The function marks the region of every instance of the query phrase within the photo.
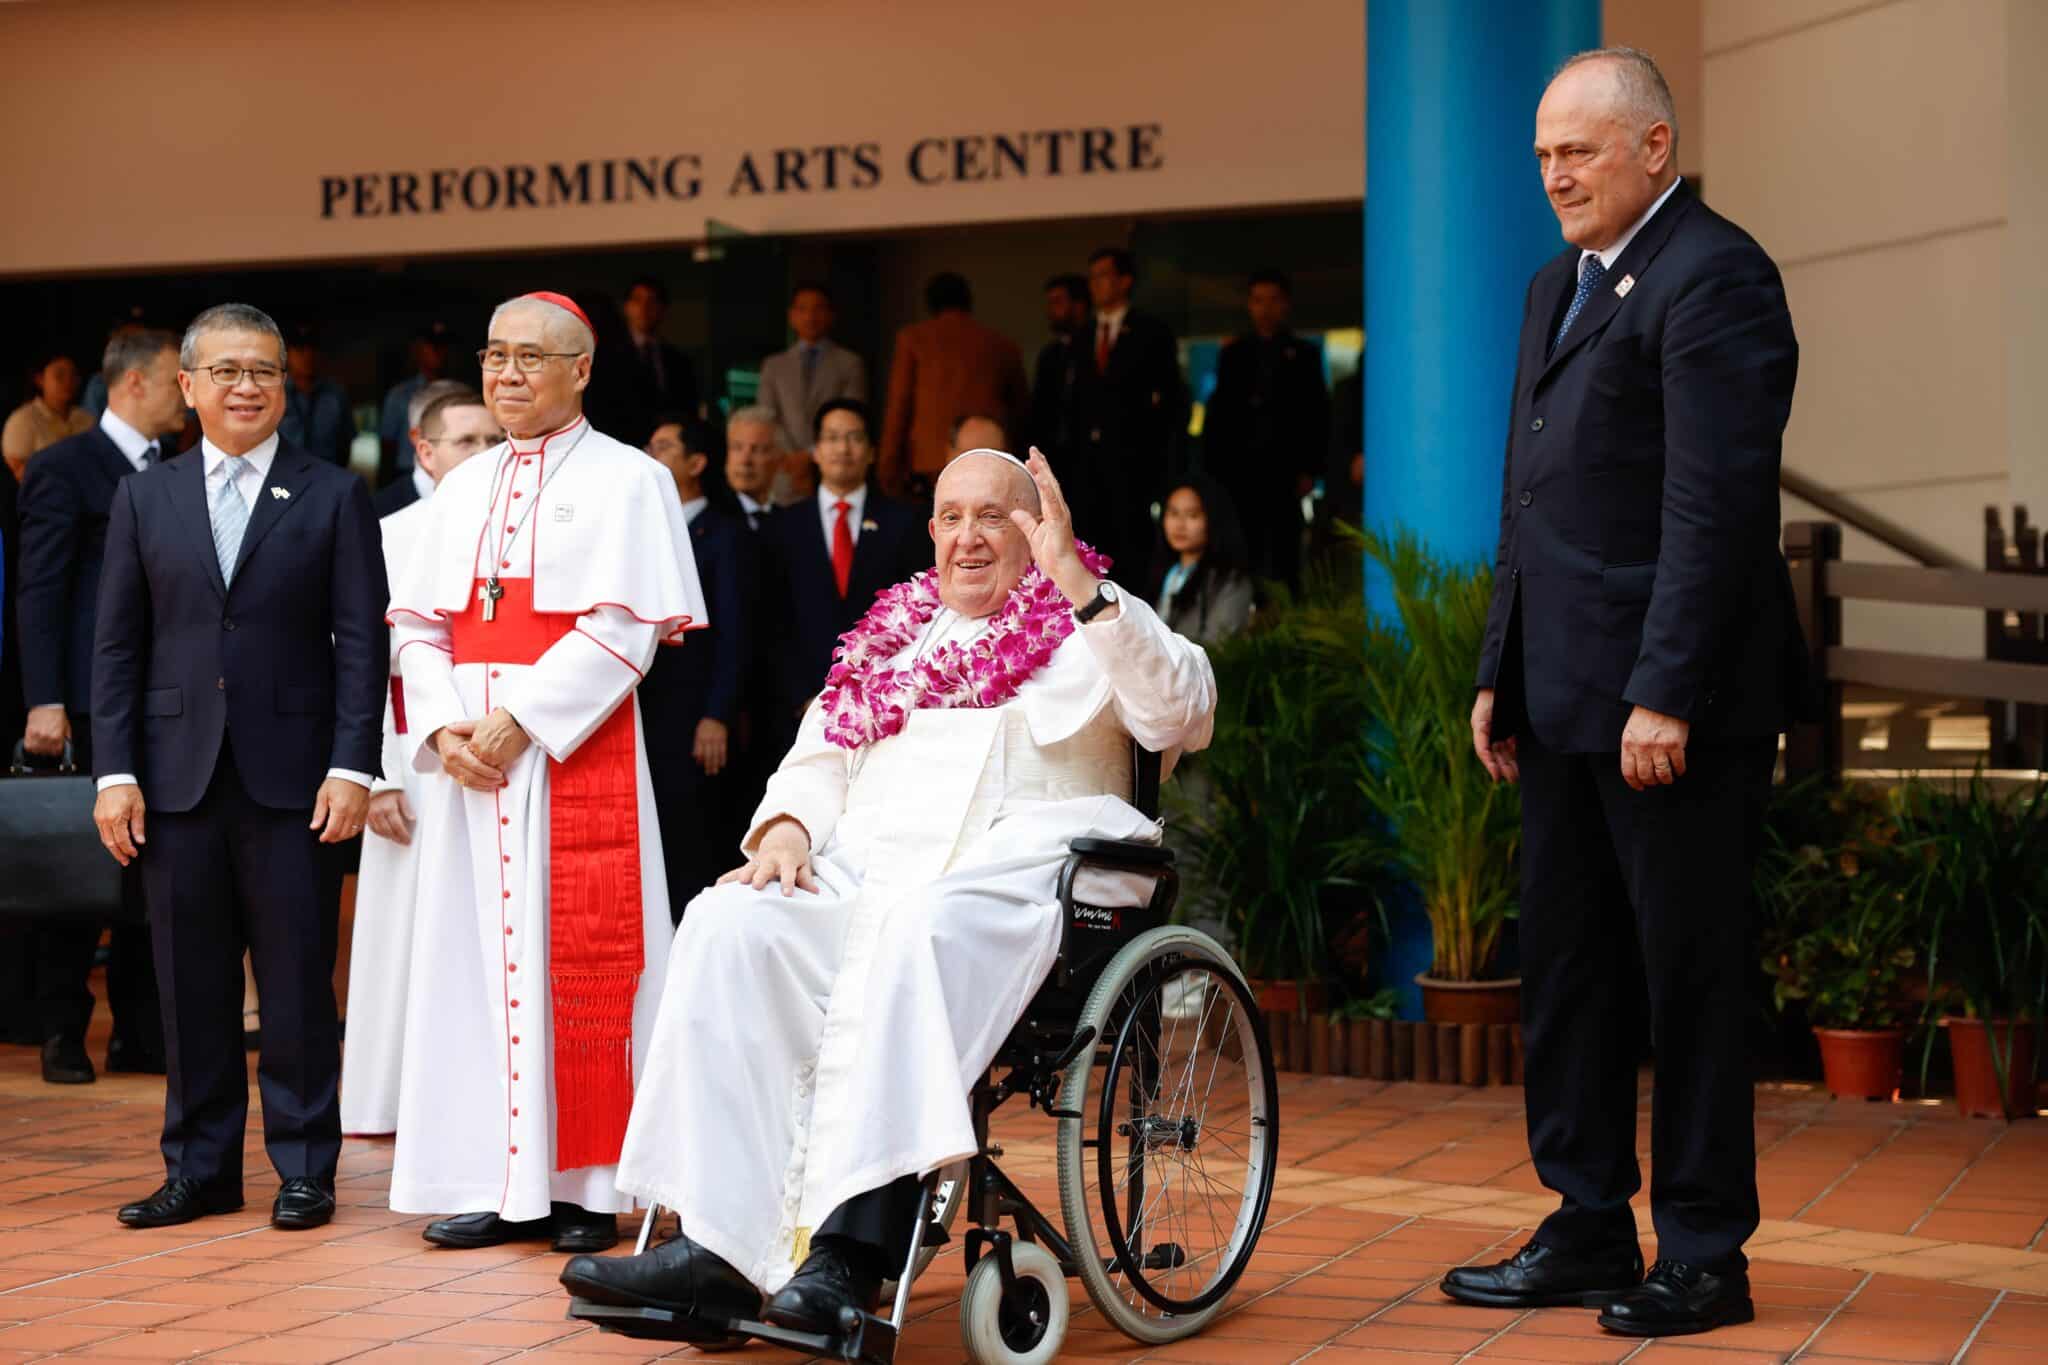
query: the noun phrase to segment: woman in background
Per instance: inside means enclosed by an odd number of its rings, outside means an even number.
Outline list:
[[[81,433],[94,425],[93,414],[75,404],[82,384],[77,365],[68,355],[47,356],[29,375],[35,393],[6,419],[4,433],[0,433],[0,451],[16,481],[20,479],[31,456],[60,440]]]
[[[1242,631],[1249,621],[1253,605],[1253,582],[1245,569],[1246,545],[1236,511],[1221,486],[1204,474],[1190,474],[1179,479],[1167,494],[1154,564],[1151,596],[1161,616],[1174,631],[1205,645]]]

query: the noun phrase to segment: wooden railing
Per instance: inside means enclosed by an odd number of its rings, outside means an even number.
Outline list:
[[[2048,619],[2048,575],[2040,570],[2040,535],[2018,512],[2015,542],[2032,548],[2007,554],[1993,511],[1988,519],[1986,570],[1842,562],[1840,525],[1830,522],[1789,522],[1782,543],[1792,571],[1795,600],[1810,655],[1810,676],[1824,680],[1822,722],[1795,727],[1786,737],[1787,775],[1823,772],[1837,776],[1843,768],[1841,710],[1845,685],[1983,701],[1992,717],[1992,765],[2035,767],[2042,763],[2042,718],[2048,715],[2048,643],[2043,643],[2042,622]],[[1841,604],[1846,599],[1973,609],[1986,613],[1988,657],[1978,660],[1858,647],[1843,642]]]

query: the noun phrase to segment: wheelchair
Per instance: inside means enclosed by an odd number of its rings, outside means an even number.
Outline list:
[[[893,1287],[883,1286],[889,1316],[846,1310],[836,1334],[805,1333],[754,1321],[711,1324],[655,1309],[614,1307],[573,1298],[568,1316],[626,1336],[689,1341],[704,1350],[731,1349],[753,1338],[815,1356],[889,1365],[906,1320],[911,1286],[967,1217],[961,1331],[967,1357],[979,1365],[1039,1365],[1058,1357],[1069,1324],[1069,1278],[1078,1278],[1101,1316],[1137,1343],[1160,1344],[1190,1337],[1216,1316],[1248,1264],[1267,1215],[1276,1170],[1279,1130],[1278,1095],[1269,1038],[1244,977],[1222,946],[1198,930],[1170,923],[1179,885],[1171,849],[1083,837],[1073,841],[1057,881],[1063,937],[1055,965],[970,1097],[976,1153],[925,1177],[916,1234]],[[1060,1219],[1049,1218],[1002,1170],[988,1132],[993,1111],[1018,1095],[1053,1120]],[[1077,883],[1091,870],[1151,879],[1151,898],[1138,906],[1096,906],[1077,896]],[[1135,746],[1134,806],[1156,819],[1160,758]],[[662,1210],[648,1209],[635,1251],[646,1251]]]

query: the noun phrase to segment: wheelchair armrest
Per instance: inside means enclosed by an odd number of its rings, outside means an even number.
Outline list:
[[[1072,853],[1086,860],[1110,862],[1148,868],[1171,866],[1176,859],[1173,850],[1159,845],[1085,836],[1073,839],[1069,846]]]

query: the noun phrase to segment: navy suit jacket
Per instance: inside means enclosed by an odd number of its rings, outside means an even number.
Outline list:
[[[329,767],[377,773],[389,655],[382,615],[389,598],[379,532],[368,491],[359,478],[284,442],[257,494],[231,581],[224,582],[213,544],[202,447],[120,482],[113,498],[99,595],[92,682],[96,773],[135,773],[150,807],[175,812],[193,809],[205,794],[227,734],[242,785],[255,802],[277,810],[309,809]]]
[[[823,524],[814,498],[777,511],[760,528],[764,555],[763,621],[772,622],[782,635],[762,639],[767,666],[773,669],[775,703],[786,718],[795,714],[822,689],[836,642],[870,608],[877,593],[932,566],[932,552],[925,521],[914,506],[884,497],[871,489],[866,500],[846,597],[838,596]]]
[[[1575,289],[1581,251],[1570,247],[1538,271],[1528,291],[1507,443],[1495,582],[1477,684],[1497,687],[1496,710],[1511,734],[1526,722],[1545,745],[1562,752],[1613,752],[1635,705],[1690,721],[1695,741],[1776,734],[1798,706],[1805,659],[1779,539],[1778,469],[1797,371],[1797,344],[1778,270],[1759,244],[1681,185],[1625,248],[1553,353],[1550,345]]]
[[[91,672],[95,615],[109,512],[118,484],[137,471],[103,430],[96,426],[39,451],[28,465],[20,495],[20,534],[17,615],[22,647],[23,689],[28,705],[62,704],[74,718],[87,718],[91,707]]]
[[[759,576],[759,552],[755,537],[742,515],[711,502],[689,525],[692,548],[710,622],[708,629],[688,632],[681,647],[660,649],[638,692],[650,753],[666,754],[673,761],[689,761],[697,722],[707,717],[732,725],[739,711],[752,651]]]
[[[407,469],[393,482],[376,492],[372,498],[373,510],[379,519],[393,514],[418,501],[420,496],[411,471]]]

